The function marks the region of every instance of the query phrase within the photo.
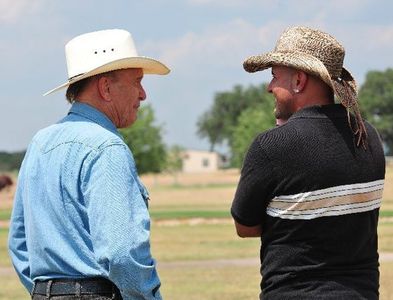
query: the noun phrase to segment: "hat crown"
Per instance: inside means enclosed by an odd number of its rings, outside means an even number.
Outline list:
[[[131,34],[127,31],[119,29],[113,29],[109,30],[105,30],[88,33],[78,36],[68,42],[65,47],[65,52],[67,64],[68,76],[69,79],[76,76],[83,74],[108,63],[125,58],[138,56],[136,48],[133,40]]]
[[[275,52],[287,53],[291,53],[295,52],[308,54],[318,59],[323,63],[332,78],[339,78],[342,71],[345,51],[342,45],[332,36],[324,32],[305,27],[292,27],[283,32],[276,44]]]
[[[131,35],[128,31],[120,29],[110,29],[87,33],[76,37],[71,40],[66,44],[65,49],[68,77],[68,81],[44,94],[45,96],[91,76],[121,69],[136,68],[141,68],[144,74],[150,74],[165,75],[170,72],[169,68],[159,61],[149,57],[138,55],[135,45]]]

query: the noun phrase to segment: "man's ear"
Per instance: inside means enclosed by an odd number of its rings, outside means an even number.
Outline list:
[[[299,70],[295,72],[294,73],[292,79],[292,85],[294,92],[296,89],[297,93],[303,91],[306,86],[308,78],[308,75],[304,72]]]
[[[103,99],[106,101],[111,101],[111,79],[105,76],[101,76],[97,81],[97,85],[99,93],[102,99]]]

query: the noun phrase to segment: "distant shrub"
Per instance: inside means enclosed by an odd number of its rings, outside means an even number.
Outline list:
[[[0,152],[0,171],[7,172],[18,170],[19,170],[20,167],[25,154],[25,150],[21,152],[16,152],[12,153],[4,152]]]

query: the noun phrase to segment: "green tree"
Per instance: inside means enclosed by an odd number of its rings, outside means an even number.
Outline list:
[[[224,124],[223,120],[214,117],[214,113],[211,109],[202,115],[197,122],[197,134],[202,138],[208,138],[210,145],[210,151],[214,151],[214,147],[218,144],[222,143],[224,139],[223,128],[224,128]]]
[[[178,183],[178,179],[177,177],[178,173],[182,170],[183,166],[183,158],[184,148],[180,146],[176,145],[170,147],[167,151],[167,156],[165,168],[165,171],[173,176],[174,185]]]
[[[365,82],[361,87],[359,93],[359,100],[364,117],[377,128],[388,151],[388,155],[393,155],[393,69],[390,68],[384,71],[371,71],[367,73]]]
[[[249,147],[251,143],[258,134],[264,131],[273,127],[275,123],[275,119],[274,115],[271,111],[267,111],[263,105],[255,107],[246,109],[241,114],[238,119],[237,125],[233,132],[232,153],[232,165],[237,167],[241,166],[243,162],[244,156]]]
[[[20,152],[11,153],[5,152],[0,152],[0,171],[12,171],[19,170],[20,167],[25,154],[25,150]]]
[[[236,85],[231,91],[220,92],[215,95],[212,107],[201,116],[197,122],[198,134],[200,137],[208,139],[211,146],[209,150],[213,151],[215,145],[225,142],[231,142],[232,135],[233,131],[237,124],[237,119],[241,112],[247,108],[256,106],[262,103],[271,101],[271,97],[266,91],[266,85],[254,86],[250,86],[246,89],[240,85]]]
[[[131,149],[136,163],[139,174],[150,173],[159,173],[165,168],[166,154],[165,146],[162,140],[162,127],[155,124],[155,118],[153,109],[149,104],[139,109],[137,121],[131,126],[120,131],[124,138],[125,142]]]
[[[274,101],[272,96],[267,92],[265,84],[255,86],[252,85],[246,88],[237,85],[230,91],[221,92],[216,94],[214,100],[212,107],[200,117],[197,124],[199,137],[207,138],[210,144],[210,150],[213,151],[215,145],[224,143],[225,142],[229,145],[231,153],[233,166],[238,166],[240,158],[245,150],[239,149],[248,143],[239,141],[244,137],[238,136],[240,131],[248,129],[253,132],[245,134],[248,137],[255,135],[255,130],[267,128],[273,126],[275,122],[270,122],[273,117]],[[250,115],[252,110],[258,110],[266,112],[266,116],[271,115],[260,120],[264,125],[257,127],[250,126],[238,130],[239,118],[244,111],[248,111]],[[243,116],[243,122],[247,124],[247,118]],[[252,122],[255,120],[248,120]]]

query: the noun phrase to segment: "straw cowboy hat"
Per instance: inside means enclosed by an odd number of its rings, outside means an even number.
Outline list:
[[[245,70],[249,72],[254,72],[263,70],[271,67],[275,65],[281,66],[285,66],[301,70],[305,72],[318,77],[330,86],[341,101],[348,101],[348,92],[353,97],[357,98],[357,89],[355,80],[350,73],[343,66],[345,51],[342,45],[332,36],[324,32],[310,28],[309,27],[291,27],[285,30],[277,41],[274,51],[250,57],[245,60],[243,65]]]
[[[111,29],[87,33],[76,37],[67,43],[65,47],[68,75],[68,81],[65,83],[45,93],[45,96],[68,86],[83,79],[99,74],[120,69],[133,68],[142,68],[145,74],[153,74],[164,75],[169,73],[170,71],[164,64],[154,59],[147,57],[138,55],[134,42],[130,33],[127,31],[119,29]]]
[[[343,67],[345,51],[342,45],[332,36],[324,32],[306,27],[296,26],[285,30],[279,38],[273,51],[266,53],[249,57],[244,61],[243,66],[247,72],[253,72],[260,71],[275,66],[285,66],[300,70],[318,77],[331,87],[343,106],[354,111],[357,128],[354,129],[355,134],[359,134],[359,141],[365,133],[366,134],[358,105],[357,90],[357,86],[355,80],[349,71]]]

